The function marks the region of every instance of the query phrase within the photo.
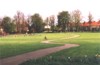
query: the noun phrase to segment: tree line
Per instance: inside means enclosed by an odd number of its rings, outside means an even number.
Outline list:
[[[24,13],[23,13],[19,11],[18,11],[14,17],[12,18],[11,18],[7,16],[3,17],[5,18],[0,19],[0,34],[4,33],[3,32],[12,34],[17,33],[34,33],[32,32],[38,33],[46,31],[51,32],[60,32],[75,31],[82,31],[83,29],[80,25],[81,22],[80,21],[82,20],[82,16],[80,10],[75,10],[69,13],[68,11],[63,11],[58,13],[57,17],[57,21],[55,21],[55,16],[51,15],[53,16],[47,17],[44,21],[42,18],[38,13],[33,14],[35,15],[27,16],[27,19],[24,15]],[[90,13],[89,12],[88,21],[90,23],[91,23],[93,18],[92,14]]]

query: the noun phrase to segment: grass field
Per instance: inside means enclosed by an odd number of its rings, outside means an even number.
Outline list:
[[[62,45],[64,44],[55,44],[56,41],[59,40],[62,38],[73,36],[73,34],[72,33],[66,34],[68,33],[53,33],[55,34],[51,33],[41,33],[39,34],[25,35],[19,34],[21,35],[9,35],[4,37],[0,37],[0,57],[1,59],[4,58],[8,57],[13,56],[24,53],[29,52],[40,49],[45,48],[57,46]],[[43,41],[45,36],[48,36],[46,37],[50,40],[55,40],[55,42],[52,44],[44,44],[40,42]]]
[[[52,54],[42,58],[34,60],[30,60],[21,64],[22,65],[100,65],[100,33],[63,33],[59,34],[59,36],[56,36],[58,34],[48,34],[50,35],[50,39],[51,39],[54,38],[54,39],[54,43],[69,43],[80,44],[80,46],[78,47],[73,48],[69,49],[66,49],[62,51],[58,52],[54,54]],[[74,35],[79,35],[81,36],[76,38],[70,39],[62,39],[63,37],[68,35],[68,36],[72,35],[76,34]],[[56,40],[54,37],[55,37],[57,38]],[[58,41],[57,39],[59,39]]]

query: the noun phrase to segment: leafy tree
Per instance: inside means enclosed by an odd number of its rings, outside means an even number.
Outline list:
[[[42,32],[43,30],[43,21],[39,14],[35,13],[37,14],[32,15],[31,18],[32,24],[32,28],[34,28],[34,31],[37,32]]]
[[[58,16],[58,27],[60,27],[63,32],[65,32],[69,22],[70,18],[69,19],[70,13],[69,15],[68,11],[63,11],[59,13]]]
[[[15,26],[13,22],[11,22],[11,18],[9,17],[4,17],[2,21],[2,26],[5,32],[10,33],[16,32],[15,31]]]
[[[9,29],[9,33],[15,33],[16,31],[16,26],[13,22],[11,23],[10,23],[8,27]]]

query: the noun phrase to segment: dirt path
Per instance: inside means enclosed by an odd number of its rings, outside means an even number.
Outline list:
[[[74,36],[63,38],[64,39],[70,39],[79,37],[81,35],[74,35]]]
[[[40,43],[49,43],[47,44],[52,43],[53,40],[45,40]]]
[[[70,39],[79,37],[81,35],[74,35],[74,36],[63,38],[61,39]],[[48,44],[53,42],[55,40],[45,40],[40,43],[48,43]]]
[[[60,46],[56,47],[43,49],[31,52],[19,55],[16,56],[3,59],[0,60],[0,65],[17,65],[28,60],[32,59],[36,59],[42,57],[43,57],[52,53],[54,53],[62,50],[65,49],[73,47],[76,47],[80,45],[77,44],[65,44],[64,46]]]

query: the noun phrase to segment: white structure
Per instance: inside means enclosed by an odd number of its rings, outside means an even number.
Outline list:
[[[48,29],[52,28],[50,27],[52,26],[47,25],[43,28]]]

